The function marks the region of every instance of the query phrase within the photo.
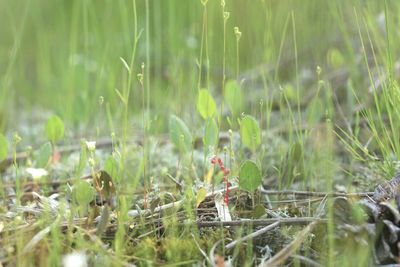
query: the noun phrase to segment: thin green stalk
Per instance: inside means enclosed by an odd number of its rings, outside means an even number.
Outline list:
[[[150,21],[149,0],[145,0],[146,16],[146,72],[145,81],[146,85],[147,101],[146,109],[147,117],[148,119],[150,116],[150,101],[151,97],[150,88],[150,49],[151,48],[150,43]]]
[[[127,150],[128,128],[129,101],[131,91],[134,62],[135,60],[137,45],[139,38],[137,27],[137,19],[136,0],[132,0],[133,8],[134,30],[134,43],[133,45],[130,63],[128,69],[128,79],[124,93],[124,109],[122,125],[123,132],[122,135],[122,141],[121,166],[122,173],[125,178],[127,169],[126,171],[125,165]],[[119,204],[118,215],[118,227],[116,235],[115,240],[114,248],[117,256],[120,257],[125,253],[124,239],[125,233],[125,222],[128,218],[127,215],[127,211],[128,207],[127,200],[125,196],[119,196],[118,200]]]
[[[147,134],[145,110],[145,88],[144,84],[145,76],[144,72],[145,70],[145,65],[143,62],[141,68],[141,72],[138,76],[139,82],[141,87],[142,95],[142,117],[143,137],[142,151],[143,163],[143,168],[144,198],[144,207],[148,209],[147,202],[147,197],[148,187],[146,173],[147,158],[146,153],[146,136]],[[147,72],[146,75],[148,75]]]
[[[202,89],[201,88],[202,73],[203,55],[204,45],[206,33],[207,23],[206,24],[207,18],[207,10],[206,6],[207,4],[207,0],[201,0],[201,1],[203,5],[203,16],[202,29],[201,44],[200,49],[199,64],[198,69],[199,67],[198,84],[198,90]]]
[[[225,12],[225,0],[221,0],[222,11],[223,23],[223,50],[222,71],[222,75],[221,94],[222,98],[220,106],[220,116],[218,119],[218,126],[220,130],[221,128],[221,122],[223,113],[224,105],[225,82],[226,80],[226,39],[227,21],[229,18],[229,12]]]
[[[279,66],[281,62],[280,62],[283,51],[284,44],[286,39],[286,34],[290,18],[290,14],[289,14],[286,19],[282,33],[282,35],[279,49],[278,58],[275,67],[275,74],[274,81],[277,82],[278,82],[279,74]]]
[[[391,52],[391,48],[390,37],[389,32],[390,34],[389,27],[388,16],[389,16],[387,0],[384,1],[385,10],[384,8],[385,20],[385,29],[387,34],[386,35],[386,41],[387,57],[389,69],[389,83],[391,83],[393,78],[394,73],[393,62]]]
[[[239,80],[239,72],[240,60],[239,45],[240,39],[242,34],[238,27],[234,27],[234,31],[236,38],[236,78],[238,82]]]

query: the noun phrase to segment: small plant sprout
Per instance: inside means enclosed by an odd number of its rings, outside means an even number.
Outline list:
[[[52,158],[51,162],[55,162],[59,160],[60,156],[56,151],[56,143],[62,139],[63,139],[65,130],[64,124],[63,122],[58,116],[54,115],[48,119],[47,124],[46,122],[45,132],[48,139],[51,143],[52,147]]]
[[[16,131],[13,136],[13,165],[15,173],[15,177],[18,177],[19,169],[17,159],[17,148],[18,144],[22,141],[22,139]],[[15,183],[16,187],[17,202],[19,205],[20,201],[21,187],[21,182],[19,178],[17,178]]]
[[[239,175],[239,187],[245,190],[251,192],[253,192],[262,184],[261,173],[256,163],[250,160],[247,160],[241,165]]]
[[[239,66],[240,62],[239,51],[239,42],[242,34],[239,29],[238,27],[234,27],[234,33],[236,37],[236,57],[237,61],[236,72],[236,78],[239,79]]]
[[[237,41],[239,41],[241,37],[242,33],[240,31],[238,27],[234,27],[234,31],[236,38]]]
[[[94,141],[85,141],[86,149],[87,149],[89,153],[88,162],[91,172],[91,173],[93,184],[97,192],[98,191],[100,193],[104,186],[101,182],[99,182],[98,176],[99,174],[95,172],[96,163],[95,154],[96,146],[96,142]],[[100,194],[101,202],[102,200],[102,195]],[[82,155],[85,157],[86,159],[86,155]]]
[[[17,148],[18,144],[22,141],[22,139],[16,131],[13,136],[13,160],[14,166],[17,166]]]
[[[54,115],[48,119],[45,129],[45,131],[47,138],[51,141],[54,146],[55,144],[55,143],[61,140],[64,136],[64,132],[65,130],[63,121],[57,116]]]
[[[260,170],[256,163],[250,160],[245,160],[242,164],[240,168],[239,175],[239,186],[240,188],[249,192],[252,194],[253,208],[254,206],[254,192],[262,183],[261,171]]]
[[[224,19],[226,22],[229,18],[230,14],[230,12],[225,12],[223,13],[224,17]]]
[[[211,159],[211,164],[216,165],[218,165],[220,169],[223,173],[223,181],[225,184],[225,190],[224,201],[228,206],[229,202],[230,184],[228,178],[229,173],[230,175],[230,169],[226,168],[223,163],[222,159],[217,156],[213,156]]]
[[[73,185],[72,190],[72,195],[75,202],[78,206],[79,210],[84,211],[86,211],[88,204],[93,201],[95,197],[95,192],[93,188],[90,183],[84,180],[79,180]]]

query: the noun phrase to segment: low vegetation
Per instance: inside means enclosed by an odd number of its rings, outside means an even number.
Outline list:
[[[399,193],[400,111],[398,20],[399,3],[395,1],[326,1],[212,0],[184,1],[119,0],[114,2],[46,0],[40,2],[0,0],[0,36],[0,164],[0,266],[373,266],[399,263],[400,201]]]

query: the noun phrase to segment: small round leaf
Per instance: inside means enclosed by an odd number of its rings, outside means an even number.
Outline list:
[[[73,186],[72,193],[75,200],[78,205],[83,205],[81,206],[87,205],[92,201],[94,200],[95,192],[94,193],[94,188],[87,182],[83,180],[79,181]]]
[[[216,108],[216,104],[213,98],[207,89],[201,89],[198,94],[197,101],[197,109],[204,120],[205,119],[210,118],[215,114]]]
[[[243,111],[243,98],[241,89],[237,81],[233,80],[231,80],[226,83],[224,91],[224,98],[231,112],[235,117]]]
[[[253,151],[255,151],[261,143],[261,137],[260,128],[258,123],[256,119],[251,116],[247,115],[242,119],[240,129],[240,134],[242,139],[243,145],[247,147]]]
[[[202,201],[203,202],[205,200],[207,193],[206,189],[202,187],[203,188],[201,188],[197,191],[196,200],[196,207],[198,207]]]
[[[244,190],[251,192],[252,192],[258,188],[262,183],[261,173],[259,168],[258,167],[254,162],[250,160],[246,160],[241,166],[240,168],[239,175],[239,187]]]
[[[47,122],[46,126],[45,131],[47,137],[53,144],[61,140],[64,136],[64,124],[62,120],[57,116],[52,116]]]

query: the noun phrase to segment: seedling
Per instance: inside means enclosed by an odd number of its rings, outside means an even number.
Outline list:
[[[244,190],[249,191],[252,195],[252,197],[253,209],[255,205],[254,200],[254,193],[257,188],[262,184],[261,172],[259,168],[255,162],[248,160],[247,160],[241,165],[239,173],[239,187]]]
[[[61,140],[64,136],[64,131],[65,131],[63,122],[59,117],[54,115],[48,119],[46,126],[45,131],[47,138],[51,141],[53,145],[57,142]]]
[[[239,175],[239,187],[244,190],[248,191],[252,193],[262,184],[261,173],[259,168],[256,163],[250,160],[245,160],[242,164],[240,168]]]
[[[52,147],[52,159],[53,163],[55,161],[57,157],[56,152],[56,143],[61,140],[63,139],[65,130],[63,121],[57,116],[55,115],[48,119],[47,124],[46,122],[45,132],[48,139],[51,143]]]
[[[93,188],[88,182],[83,180],[80,180],[73,186],[72,191],[72,195],[74,200],[78,205],[82,207],[86,207],[89,203],[93,201],[95,196],[95,192]]]

